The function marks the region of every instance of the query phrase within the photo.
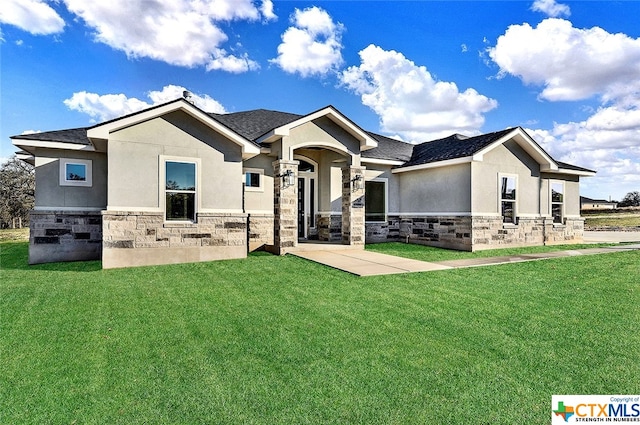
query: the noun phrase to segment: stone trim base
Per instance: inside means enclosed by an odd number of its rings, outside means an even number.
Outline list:
[[[130,267],[202,262],[230,259],[246,258],[246,246],[195,246],[193,247],[185,247],[171,248],[167,247],[155,248],[137,248],[133,249],[121,248],[104,248],[103,253],[103,268],[106,269]]]
[[[100,260],[102,253],[102,217],[100,211],[75,211],[39,210],[30,212],[30,231],[29,264],[35,264],[55,262]]]
[[[551,218],[542,217],[534,218],[519,218],[516,225],[504,224],[501,217],[487,216],[462,217],[456,216],[413,217],[411,216],[387,216],[387,221],[378,223],[366,222],[366,243],[375,243],[393,241],[420,244],[444,248],[468,251],[499,248],[579,243],[583,241],[584,218],[565,219],[565,223],[561,225],[554,225]]]
[[[196,223],[182,223],[164,222],[164,213],[152,212],[129,212],[103,211],[103,268],[107,268],[203,261],[227,258],[245,258],[247,251],[247,214],[198,213]]]
[[[264,249],[268,246],[274,245],[274,214],[256,214],[248,213],[248,224],[249,228],[248,232],[249,250],[251,252]]]
[[[320,213],[316,215],[317,235],[319,241],[340,243],[342,239],[342,214],[334,214]]]

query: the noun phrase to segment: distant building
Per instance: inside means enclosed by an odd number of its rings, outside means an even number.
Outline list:
[[[614,209],[617,207],[617,203],[615,202],[604,200],[596,200],[582,196],[580,197],[581,209],[584,210],[601,210]]]

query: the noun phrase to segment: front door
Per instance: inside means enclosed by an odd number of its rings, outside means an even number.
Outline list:
[[[315,178],[308,176],[298,177],[298,191],[297,198],[298,220],[298,237],[304,239],[310,238],[310,231],[316,228],[315,221],[316,204],[315,193]]]

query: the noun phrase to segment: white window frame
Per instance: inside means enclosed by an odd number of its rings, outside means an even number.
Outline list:
[[[243,182],[245,189],[245,191],[250,192],[264,192],[264,169],[254,168],[243,168]],[[259,174],[259,187],[247,186],[246,183],[246,177],[247,173]]]
[[[314,172],[304,171],[300,171],[298,168],[297,178],[303,178],[305,182],[305,194],[310,190],[310,182],[314,180],[314,190],[313,199],[309,196],[305,196],[305,205],[306,217],[305,222],[308,223],[311,219],[313,217],[314,226],[310,226],[305,231],[305,238],[308,237],[307,230],[312,231],[317,230],[318,222],[318,198],[319,188],[318,169],[319,165],[317,161],[303,155],[295,154],[294,156],[294,160],[307,162],[314,166]],[[313,211],[311,211],[311,202],[314,206]]]
[[[365,188],[367,182],[384,182],[384,194],[385,198],[384,207],[384,221],[372,221],[366,219],[366,198],[367,194],[365,190],[365,223],[386,223],[388,219],[389,205],[389,185],[388,178],[376,177],[378,178],[367,179],[365,182]]]
[[[159,204],[162,210],[165,224],[197,223],[198,213],[202,210],[201,205],[201,198],[200,194],[201,182],[201,162],[200,158],[184,157],[159,155]],[[195,178],[196,182],[194,206],[194,220],[167,220],[166,203],[166,162],[174,162],[195,164]]]
[[[565,208],[566,190],[566,186],[565,181],[559,180],[549,180],[549,211],[550,215],[554,220],[553,225],[559,226],[564,224],[565,220]],[[553,202],[553,185],[555,184],[562,185],[562,194],[563,198],[562,202]],[[553,216],[553,204],[561,204],[561,222],[556,222]]]
[[[59,163],[60,163],[59,174],[59,186],[65,186],[92,187],[92,160],[80,159],[64,158],[60,158]],[[66,174],[67,165],[81,165],[85,167],[85,180],[81,181],[75,180],[68,180]]]
[[[518,224],[518,209],[519,185],[518,174],[500,173],[498,174],[497,189],[497,195],[498,204],[497,202],[498,213],[501,219],[504,226],[514,226]],[[502,195],[502,182],[503,178],[513,178],[515,181],[515,187],[516,195],[514,200],[505,199],[503,200]],[[502,213],[502,205],[503,201],[510,202],[514,202],[513,213],[513,222],[505,222]]]

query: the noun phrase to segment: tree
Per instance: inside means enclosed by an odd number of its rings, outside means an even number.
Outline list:
[[[34,207],[35,181],[35,172],[33,166],[19,159],[14,155],[0,166],[0,227],[11,227],[14,219],[19,219],[24,223],[28,223],[29,211]]]
[[[622,200],[618,205],[618,206],[623,207],[635,207],[640,206],[640,192],[636,191],[634,191],[626,194]]]

